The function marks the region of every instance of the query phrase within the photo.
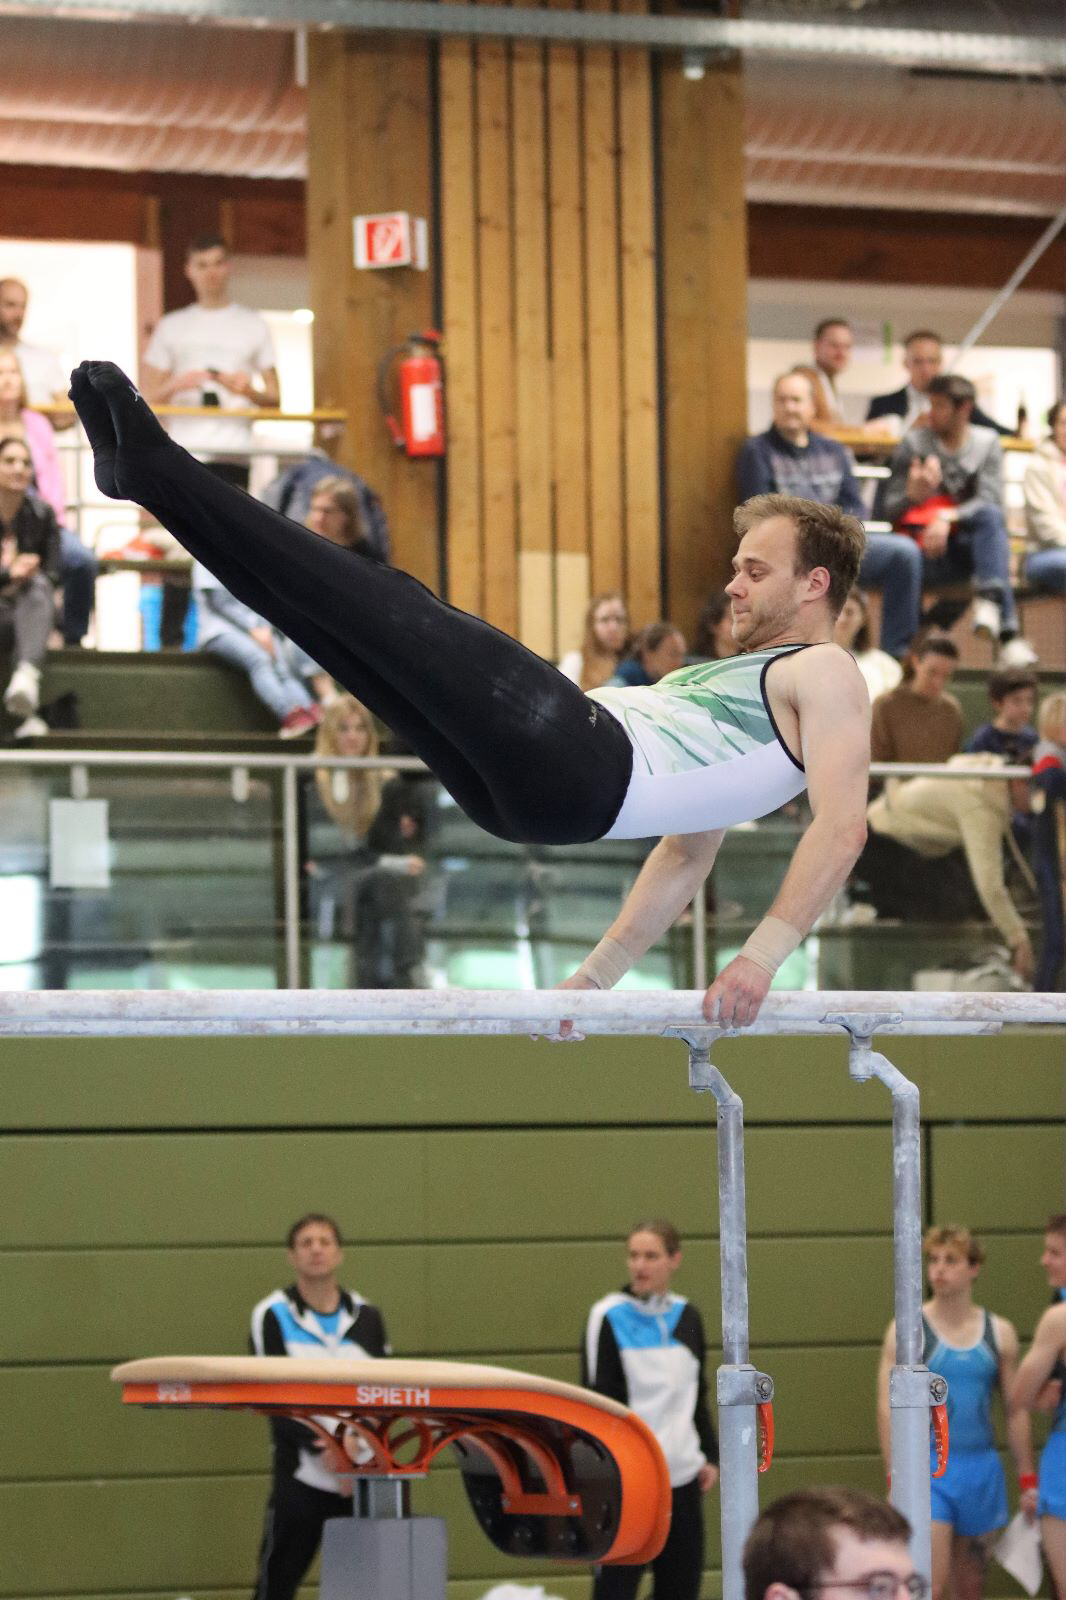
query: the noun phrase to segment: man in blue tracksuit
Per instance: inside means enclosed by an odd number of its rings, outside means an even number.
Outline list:
[[[331,1217],[312,1212],[293,1224],[288,1236],[288,1256],[297,1280],[285,1290],[276,1290],[258,1303],[252,1312],[250,1342],[252,1354],[327,1360],[383,1357],[391,1353],[381,1312],[356,1294],[337,1285],[337,1274],[343,1259],[339,1227]],[[253,1600],[292,1600],[318,1549],[325,1520],[352,1514],[351,1484],[331,1471],[322,1458],[322,1445],[316,1434],[297,1420],[272,1417],[273,1479],[266,1514]]]

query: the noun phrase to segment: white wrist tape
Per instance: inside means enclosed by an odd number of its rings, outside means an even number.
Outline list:
[[[592,982],[601,990],[611,989],[629,969],[632,960],[623,945],[606,935],[582,963],[578,970],[581,975]]]
[[[767,916],[759,923],[743,946],[740,953],[770,975],[774,975],[787,957],[796,950],[802,941],[803,935],[792,925],[777,917]]]

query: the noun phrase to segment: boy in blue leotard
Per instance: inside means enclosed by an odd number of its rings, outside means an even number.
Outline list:
[[[954,1600],[980,1600],[991,1536],[1008,1521],[1006,1488],[991,1416],[991,1400],[997,1392],[1005,1402],[1018,1360],[1018,1338],[1012,1323],[973,1304],[973,1286],[985,1256],[981,1244],[967,1229],[953,1226],[929,1229],[923,1242],[932,1297],[923,1306],[926,1366],[947,1378],[950,1449],[947,1473],[932,1482],[932,1600],[941,1600],[949,1583]],[[1037,1509],[1028,1413],[1015,1409],[1008,1415],[1007,1436],[1023,1490],[1021,1507],[1030,1517]],[[879,1373],[878,1424],[886,1470],[890,1462],[889,1375],[895,1359],[895,1323],[886,1334]]]
[[[1010,1391],[1011,1407],[1025,1413],[1038,1409],[1052,1413],[1051,1431],[1040,1460],[1039,1509],[1042,1542],[1058,1600],[1066,1600],[1066,1393],[1066,1212],[1049,1218],[1041,1260],[1053,1295],[1052,1305],[1043,1314],[1035,1330],[1032,1345],[1019,1368]]]

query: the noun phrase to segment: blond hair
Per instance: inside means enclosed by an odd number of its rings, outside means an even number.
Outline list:
[[[630,643],[628,608],[622,594],[616,591],[606,591],[592,598],[586,610],[581,651],[581,670],[579,684],[583,691],[604,686],[615,672],[619,662],[626,653]],[[626,614],[626,638],[618,654],[603,650],[596,636],[594,623],[595,615],[599,608],[610,603],[617,603]]]
[[[968,1229],[959,1225],[949,1224],[929,1227],[923,1238],[923,1253],[927,1258],[934,1249],[954,1247],[962,1254],[971,1265],[981,1265],[985,1259],[985,1251],[977,1237]]]
[[[804,574],[823,566],[829,574],[830,581],[826,597],[832,616],[838,614],[857,579],[865,545],[865,531],[860,520],[837,507],[786,494],[768,493],[750,497],[734,511],[734,529],[739,540],[756,525],[778,516],[790,519],[796,528],[795,571]]]
[[[316,769],[315,780],[321,801],[332,820],[345,832],[361,840],[365,838],[380,808],[382,791],[388,773],[381,770],[324,769]],[[316,733],[315,755],[331,757],[343,755],[338,743],[339,725],[353,714],[363,718],[368,733],[367,756],[377,756],[380,751],[380,740],[372,715],[363,704],[353,696],[345,694],[340,696],[324,709],[323,716]]]
[[[1037,716],[1037,730],[1042,739],[1052,739],[1051,729],[1061,730],[1066,724],[1066,692],[1058,691],[1046,696],[1040,704]]]
[[[23,369],[14,350],[10,348],[0,348],[0,360],[6,358],[13,362],[18,373],[20,381],[18,404],[20,411],[29,407],[29,398]]]

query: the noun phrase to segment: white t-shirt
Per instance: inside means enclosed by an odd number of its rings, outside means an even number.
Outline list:
[[[162,317],[143,356],[146,364],[168,374],[214,368],[220,371],[258,373],[276,366],[274,346],[267,323],[259,313],[235,303],[212,310],[195,304]],[[201,458],[223,453],[241,455],[252,446],[252,427],[249,419],[228,417],[218,411],[201,418],[169,418],[168,427],[173,439]],[[169,399],[171,404],[182,406],[202,404],[203,389],[180,390]],[[222,408],[248,409],[249,401],[216,384]]]
[[[58,394],[67,390],[69,380],[64,374],[57,355],[48,349],[18,341],[13,348],[22,372],[30,404],[36,406],[49,404]]]

